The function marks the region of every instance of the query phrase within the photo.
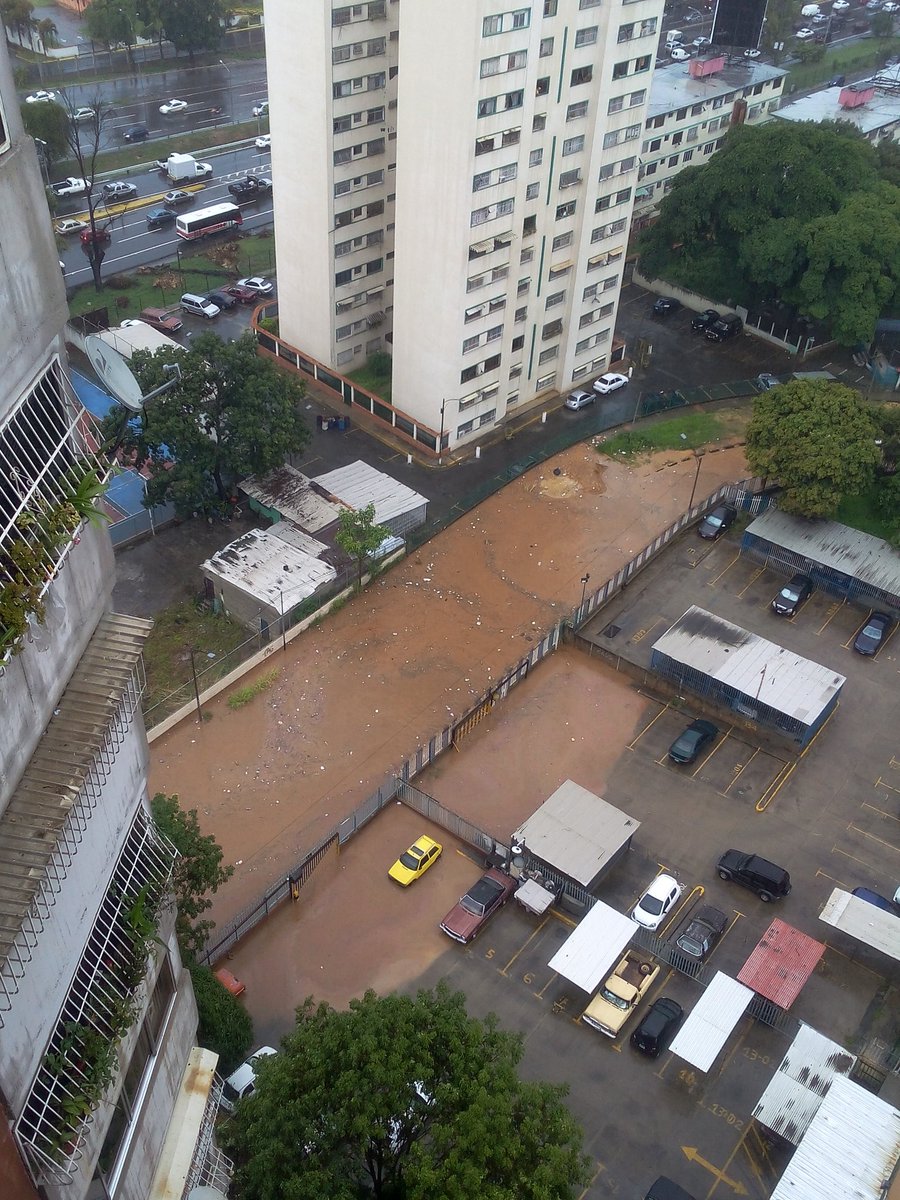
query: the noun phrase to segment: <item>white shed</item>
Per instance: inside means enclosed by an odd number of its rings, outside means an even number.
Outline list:
[[[598,900],[582,919],[550,961],[549,967],[587,993],[592,994],[619,960],[623,951],[639,927],[635,921]]]
[[[702,1071],[708,1071],[749,1004],[754,994],[752,990],[722,972],[717,973],[677,1033],[670,1046],[672,1052]]]
[[[772,1079],[754,1109],[753,1116],[763,1125],[794,1145],[798,1145],[837,1076],[848,1076],[856,1060],[856,1056],[807,1025],[802,1025]]]
[[[313,478],[312,482],[326,495],[355,511],[364,508],[374,502],[376,523],[387,527],[393,534],[402,535],[425,522],[428,500],[411,488],[365,462],[360,460]]]

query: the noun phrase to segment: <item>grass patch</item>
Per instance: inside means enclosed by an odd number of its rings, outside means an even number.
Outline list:
[[[264,118],[258,123],[256,119],[235,123],[226,123],[197,132],[187,132],[167,138],[157,139],[100,152],[97,157],[97,175],[121,171],[127,175],[154,170],[153,164],[156,159],[164,159],[173,153],[193,153],[200,157],[211,149],[255,138],[259,132],[269,133],[268,120]],[[53,165],[54,178],[78,173],[77,164],[72,160],[61,160]],[[166,185],[160,189],[166,191],[171,186],[160,174],[160,180]],[[198,151],[198,141],[202,137],[203,149]]]
[[[865,43],[827,50],[825,56],[819,62],[799,63],[790,67],[785,94],[789,95],[795,91],[809,88],[838,74],[846,74],[872,67],[883,65],[885,58],[900,52],[900,36],[878,39],[866,39]]]
[[[628,429],[595,444],[595,448],[602,454],[612,457],[632,458],[638,454],[663,450],[694,449],[718,440],[727,432],[717,416],[706,412],[687,413],[675,418],[644,426],[637,430]]]
[[[360,386],[370,391],[383,400],[390,403],[392,394],[391,377],[375,370],[368,364],[361,367],[346,376]]]
[[[144,713],[153,709],[150,720],[154,724],[193,698],[193,680],[190,649],[195,648],[194,659],[201,691],[232,670],[243,660],[258,649],[258,642],[245,628],[224,615],[217,615],[189,600],[172,606],[156,616],[153,629],[145,644],[143,653],[147,682],[144,698]]]
[[[133,273],[110,275],[98,293],[92,282],[85,283],[73,291],[69,298],[70,316],[79,316],[101,307],[109,308],[110,318],[134,316],[144,307],[169,307],[177,304],[183,292],[203,293],[228,283],[243,275],[270,274],[275,267],[275,244],[272,235],[254,234],[246,236],[230,237],[226,240],[208,243],[203,253],[192,253],[177,260],[140,267]]]
[[[277,667],[266,674],[252,684],[240,688],[229,696],[227,704],[232,710],[236,710],[248,704],[258,695],[266,691],[279,677],[280,671]]]
[[[835,519],[842,524],[888,541],[897,526],[896,519],[890,520],[880,514],[876,506],[877,482],[865,492],[857,496],[842,498]]]

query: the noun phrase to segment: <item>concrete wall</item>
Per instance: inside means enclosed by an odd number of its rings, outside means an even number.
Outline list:
[[[112,546],[106,528],[89,525],[83,528],[77,545],[72,546],[64,564],[45,597],[46,618],[40,634],[49,641],[49,648],[40,650],[26,638],[20,654],[10,659],[0,677],[3,717],[0,723],[0,813],[4,809],[49,721],[53,711],[111,596],[115,573]]]

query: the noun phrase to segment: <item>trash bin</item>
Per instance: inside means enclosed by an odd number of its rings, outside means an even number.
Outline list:
[[[331,422],[329,418],[322,418],[322,423],[321,428],[322,426],[323,431],[329,431]]]
[[[320,414],[316,414],[316,424],[317,428],[321,430],[323,427],[323,416]]]
[[[346,431],[349,427],[349,418],[342,416],[338,418],[338,427],[339,431]]]

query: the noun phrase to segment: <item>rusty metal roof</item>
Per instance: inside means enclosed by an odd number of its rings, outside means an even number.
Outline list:
[[[802,1025],[772,1079],[753,1111],[753,1116],[762,1124],[794,1145],[798,1145],[813,1119],[836,1076],[848,1076],[856,1060],[856,1056],[809,1026]]]
[[[825,950],[825,945],[794,928],[779,919],[775,919],[752,952],[737,976],[738,980],[784,1010],[790,1007],[815,969]]]

